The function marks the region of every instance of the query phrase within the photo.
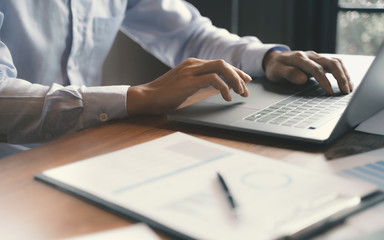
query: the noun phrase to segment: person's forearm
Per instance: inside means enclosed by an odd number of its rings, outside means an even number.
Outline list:
[[[37,84],[32,84],[24,80],[13,78],[5,78],[0,81],[0,134],[6,137],[8,143],[21,143],[44,142],[81,129],[92,126],[107,120],[126,116],[125,110],[125,106],[127,86],[99,87],[88,88],[84,87],[69,86],[65,87],[55,84],[49,87]]]

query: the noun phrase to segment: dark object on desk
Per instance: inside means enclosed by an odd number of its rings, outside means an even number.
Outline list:
[[[366,152],[370,151],[384,147],[384,136],[380,135],[376,135],[372,134],[355,131],[352,131],[341,138],[335,141],[335,143],[330,146],[325,152],[325,157],[329,160],[335,159],[352,155]]]
[[[235,216],[237,217],[237,208],[238,206],[226,182],[222,176],[218,171],[217,173],[217,177],[220,185],[225,195],[226,199],[227,199],[232,211]]]

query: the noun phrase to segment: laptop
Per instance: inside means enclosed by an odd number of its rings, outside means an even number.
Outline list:
[[[299,86],[290,83],[284,84],[272,83],[266,79],[255,79],[246,85],[251,93],[249,97],[245,98],[232,94],[233,98],[231,102],[224,101],[219,94],[173,112],[167,115],[167,119],[188,123],[222,128],[252,134],[260,134],[301,141],[322,144],[331,142],[384,108],[384,43],[374,59],[363,56],[345,56],[345,64],[355,85],[354,91],[350,94],[341,94],[333,78],[332,82],[335,94],[327,96],[314,79],[310,79],[306,84]]]

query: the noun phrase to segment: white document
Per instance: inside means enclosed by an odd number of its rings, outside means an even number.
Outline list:
[[[359,131],[373,134],[384,135],[384,110],[382,110],[371,117],[365,121],[360,124],[355,130]]]
[[[171,232],[177,236],[201,239],[270,239],[293,234],[338,212],[358,205],[361,197],[376,190],[375,186],[364,182],[353,183],[340,177],[315,173],[286,163],[205,141],[182,133],[176,133],[139,145],[45,171],[36,177],[41,180],[49,182],[83,196],[96,199],[100,203],[109,203],[118,210],[145,221],[150,225]],[[234,217],[217,179],[218,171],[225,177],[240,208],[241,215],[238,219]]]
[[[338,175],[354,181],[365,181],[376,185],[384,191],[384,148],[376,150],[367,152],[325,162],[315,165],[311,165],[310,169],[323,173],[330,173]],[[355,216],[348,219],[343,228],[333,230],[320,237],[321,240],[331,240],[335,239],[352,240],[362,239],[377,240],[384,239],[384,203],[381,203],[367,210],[361,214]]]
[[[329,161],[311,165],[310,169],[312,169],[320,172],[337,174],[338,175],[356,181],[363,181],[371,183],[384,190],[384,148],[376,150],[354,155]]]
[[[107,239],[116,240],[160,240],[160,239],[147,225],[140,223],[127,227],[121,228],[105,231],[89,234],[87,234],[71,238],[65,239],[68,240],[109,240]]]

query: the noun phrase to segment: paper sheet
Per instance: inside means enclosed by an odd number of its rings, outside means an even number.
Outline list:
[[[361,125],[357,126],[355,130],[359,131],[373,134],[384,135],[384,110],[382,110],[365,121],[360,124]]]
[[[310,169],[324,173],[331,173],[356,181],[365,181],[376,185],[384,190],[384,148],[376,150],[343,158],[337,159],[331,161],[320,163],[316,165],[311,165]],[[336,229],[331,231],[326,234],[322,235],[319,239],[323,240],[342,239],[348,240],[367,239],[373,240],[374,239],[380,240],[384,238],[384,202],[374,207],[367,210],[360,214],[350,218],[342,228]]]
[[[89,234],[87,234],[71,238],[65,239],[68,240],[104,240],[108,239],[119,240],[160,240],[160,239],[147,225],[140,223],[127,227],[121,228]]]
[[[348,206],[357,204],[355,198],[375,190],[374,186],[362,183],[354,184],[352,189],[350,182],[340,177],[318,174],[275,160],[209,142],[180,133],[175,133],[165,137],[126,149],[45,171],[43,175],[91,194],[106,201],[120,206],[164,225],[178,232],[197,239],[270,239],[293,233]],[[242,212],[241,219],[234,218],[218,183],[216,176],[217,170],[227,179]]]

